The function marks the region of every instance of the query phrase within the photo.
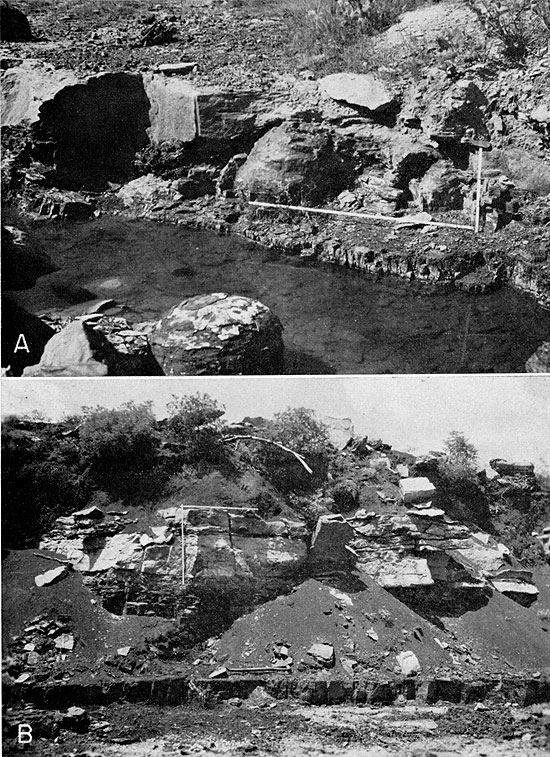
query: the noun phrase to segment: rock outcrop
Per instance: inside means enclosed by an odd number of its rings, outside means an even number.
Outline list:
[[[104,337],[85,323],[80,321],[74,321],[52,337],[46,345],[39,364],[27,367],[23,372],[24,377],[55,377],[66,376],[93,377],[106,376],[109,372],[109,367],[115,363],[115,351]]]
[[[171,617],[179,591],[191,595],[207,585],[215,586],[219,593],[240,588],[252,590],[260,580],[272,590],[286,586],[286,582],[303,571],[306,559],[306,528],[302,522],[285,519],[264,521],[254,509],[219,506],[190,508],[174,506],[158,510],[148,524],[138,523],[123,512],[105,513],[97,507],[92,513],[89,508],[58,519],[41,542],[41,549],[50,549],[64,556],[83,577],[86,583],[96,589],[107,603],[121,614],[140,614],[152,608],[161,616]],[[146,597],[148,602],[140,601],[140,597]]]
[[[235,180],[235,190],[246,198],[295,204],[312,204],[334,197],[349,183],[352,169],[336,152],[333,139],[328,131],[319,124],[289,122],[272,129],[255,144],[246,161],[238,171]]]
[[[105,188],[107,182],[122,182],[131,177],[137,154],[149,145],[183,144],[193,141],[200,131],[196,92],[189,83],[178,77],[168,77],[161,74],[105,73],[80,79],[71,72],[34,62],[24,62],[2,73],[2,90],[3,96],[2,125],[32,124],[35,138],[41,143],[41,158],[54,167],[57,186],[64,188]]]
[[[247,298],[221,293],[217,293],[188,298],[175,307],[157,323],[150,337],[153,353],[167,375],[210,375],[279,373],[282,369],[284,352],[282,337],[282,327],[278,318],[263,304]]]
[[[390,114],[398,108],[398,100],[394,92],[381,80],[373,74],[337,73],[326,76],[319,81],[320,88],[333,99],[367,110],[374,118]]]

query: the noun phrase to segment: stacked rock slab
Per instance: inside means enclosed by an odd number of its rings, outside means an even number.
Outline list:
[[[167,375],[190,375],[269,374],[282,372],[284,351],[282,339],[282,327],[278,318],[263,304],[245,297],[231,296],[222,292],[194,297],[184,300],[157,323],[151,335],[152,352]]]
[[[157,614],[169,617],[174,613],[174,603],[178,594],[192,593],[202,586],[211,585],[220,593],[240,587],[251,590],[260,582],[275,590],[284,590],[287,581],[303,570],[306,557],[306,528],[302,522],[285,519],[265,521],[252,509],[219,506],[208,508],[192,508],[172,507],[158,510],[147,524],[137,523],[124,511],[106,513],[95,506],[56,520],[53,527],[40,543],[41,549],[54,551],[70,561],[73,567],[82,574],[84,581],[102,596],[108,607],[115,607],[113,596],[122,596],[122,603],[115,608],[122,613],[139,614],[153,608]]]
[[[523,604],[529,604],[538,594],[537,588],[531,583],[532,571],[512,566],[509,550],[488,534],[481,532],[473,533],[469,528],[454,521],[442,509],[432,506],[431,499],[437,491],[427,477],[404,477],[399,484],[402,504],[408,506],[406,513],[382,514],[360,510],[347,520],[354,533],[354,539],[347,545],[356,556],[356,566],[386,588],[397,590],[410,590],[437,584],[445,596],[452,596],[453,592],[477,593],[492,588]],[[518,468],[518,464],[493,461],[496,466],[500,463],[514,471]],[[526,474],[533,466],[519,464],[519,469]]]

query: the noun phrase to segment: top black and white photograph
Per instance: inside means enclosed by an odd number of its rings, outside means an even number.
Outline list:
[[[100,4],[85,0],[1,1],[3,375],[13,377],[287,374],[503,373],[549,372],[550,360],[550,0],[204,0],[115,0]]]

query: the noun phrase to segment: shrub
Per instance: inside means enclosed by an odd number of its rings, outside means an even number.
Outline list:
[[[477,451],[474,445],[467,440],[462,432],[456,431],[452,431],[444,444],[447,455],[447,461],[440,466],[440,472],[444,474],[446,478],[457,481],[466,479],[471,481],[475,480],[478,455]]]
[[[414,6],[414,0],[333,0],[301,0],[289,14],[291,29],[291,45],[294,50],[303,54],[311,59],[319,58],[323,61],[322,69],[338,70],[343,68],[363,70],[367,52],[365,46],[371,36],[384,30],[396,22],[404,11]]]
[[[275,415],[266,428],[265,436],[281,444],[302,456],[313,471],[313,475],[308,473],[295,457],[275,446],[258,443],[255,449],[255,457],[264,467],[268,476],[274,485],[282,491],[314,489],[326,478],[329,464],[334,451],[328,435],[326,426],[315,418],[313,411],[302,407],[290,409]]]
[[[190,464],[221,463],[227,459],[227,449],[223,446],[221,433],[222,425],[220,419],[226,410],[207,394],[198,393],[192,396],[174,397],[168,405],[169,416],[166,422],[171,438],[179,446],[179,452],[184,462]]]
[[[467,440],[462,432],[453,431],[445,442],[446,460],[439,463],[437,472],[439,479],[437,486],[441,505],[452,517],[462,521],[466,524],[474,524],[486,528],[490,526],[490,517],[489,502],[479,482],[476,471],[478,454],[476,448]]]
[[[466,0],[479,17],[488,35],[498,38],[502,44],[504,54],[512,60],[519,61],[531,54],[537,52],[543,45],[548,44],[548,33],[550,29],[550,0]]]
[[[94,481],[105,489],[125,497],[131,497],[136,494],[145,494],[148,481],[152,484],[151,475],[158,461],[158,453],[160,440],[150,402],[139,404],[129,402],[116,409],[94,408],[84,408],[85,419],[79,430],[81,460],[87,464]]]
[[[60,439],[55,432],[44,432],[39,436],[32,432],[19,429],[9,421],[2,423],[2,493],[3,497],[2,518],[2,529],[5,547],[19,549],[37,546],[39,539],[58,517],[69,514],[85,505],[89,492],[87,484],[79,466],[78,445],[74,439]]]

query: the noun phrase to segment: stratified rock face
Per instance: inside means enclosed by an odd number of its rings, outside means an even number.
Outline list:
[[[108,181],[122,182],[130,178],[137,153],[147,146],[190,142],[199,134],[199,124],[196,93],[191,85],[180,78],[154,74],[124,73],[105,73],[79,80],[71,71],[55,70],[50,66],[32,62],[25,62],[2,73],[2,125],[33,124],[37,138],[43,143],[44,159],[56,168],[56,185],[63,188],[104,187]]]
[[[469,528],[452,520],[442,510],[417,503],[404,514],[378,514],[359,510],[346,523],[353,527],[354,537],[349,544],[356,559],[356,567],[376,580],[381,586],[395,590],[411,590],[436,584],[441,591],[477,592],[484,587],[489,587],[522,597],[522,603],[537,596],[537,588],[530,583],[532,571],[512,567],[508,549],[484,532],[472,533]]]
[[[90,508],[56,520],[50,532],[41,540],[41,548],[52,550],[66,557],[77,571],[102,594],[102,581],[112,586],[133,584],[148,587],[150,609],[155,596],[163,596],[168,600],[155,609],[159,614],[170,616],[174,609],[169,600],[184,586],[191,591],[212,581],[220,592],[235,585],[249,586],[258,580],[277,585],[303,570],[307,556],[306,539],[307,531],[303,522],[284,519],[265,521],[254,510],[218,506],[210,508],[188,508],[172,507],[156,511],[151,522],[158,525],[141,525],[119,513],[105,514],[97,508]],[[125,605],[120,611],[139,612],[125,591]]]
[[[429,168],[421,179],[411,181],[409,187],[417,204],[425,211],[462,209],[470,178],[466,173],[455,168],[450,162],[440,161]]]
[[[18,66],[2,71],[0,80],[2,96],[1,121],[2,126],[16,125],[26,121],[33,123],[38,122],[41,105],[54,98],[57,93],[64,88],[78,83],[78,79],[73,72],[62,69],[56,69],[51,65],[39,62],[35,60],[24,61]]]
[[[236,191],[248,198],[285,203],[302,204],[321,202],[336,195],[350,183],[351,168],[335,151],[332,138],[320,125],[286,123],[271,130],[255,144],[246,161],[236,174],[235,185]]]
[[[511,462],[501,459],[492,459],[490,463],[491,468],[501,475],[506,476],[513,476],[517,475],[522,476],[534,476],[534,464],[529,462]]]
[[[107,375],[109,371],[108,366],[113,360],[114,350],[104,337],[81,321],[74,321],[52,337],[45,347],[43,354],[38,365],[30,366],[23,371],[23,376],[29,377],[90,376],[97,377]]]
[[[374,115],[379,115],[395,108],[397,101],[395,94],[377,77],[372,74],[334,73],[321,79],[318,84],[331,98],[366,109]]]
[[[489,135],[486,120],[487,99],[474,82],[465,79],[455,82],[442,92],[441,81],[437,79],[432,81],[426,80],[411,88],[399,118],[406,124],[416,123],[420,125],[425,133],[441,141],[455,141],[464,138],[488,139]]]
[[[23,12],[12,6],[10,2],[2,0],[0,7],[0,39],[4,42],[19,42],[30,41],[32,37],[29,21]]]
[[[525,366],[527,372],[536,373],[550,373],[550,342],[544,342],[527,361]]]
[[[262,374],[282,372],[284,349],[282,339],[282,327],[278,318],[263,304],[248,298],[220,293],[196,296],[183,301],[158,322],[151,335],[151,341],[153,353],[167,375]]]

